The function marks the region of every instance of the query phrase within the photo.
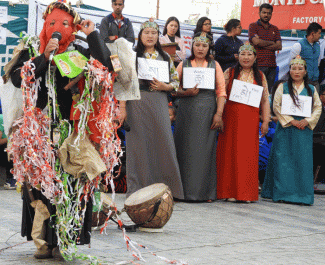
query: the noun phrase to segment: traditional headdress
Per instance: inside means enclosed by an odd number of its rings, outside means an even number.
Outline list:
[[[290,65],[297,64],[302,65],[306,65],[306,61],[299,55],[298,55],[290,61]]]
[[[146,28],[151,28],[156,29],[159,33],[159,27],[157,23],[153,21],[155,20],[152,18],[150,18],[149,21],[145,21],[145,22],[141,24],[140,29],[141,30],[145,29]]]
[[[193,43],[196,42],[201,42],[206,43],[210,45],[211,44],[211,40],[208,36],[206,32],[201,32],[199,36],[193,38]]]
[[[67,4],[66,0],[59,0],[49,4],[46,10],[43,14],[43,19],[46,20],[47,15],[49,15],[55,7],[56,8],[61,9],[65,11],[69,14],[74,18],[73,22],[75,25],[80,24],[81,20],[82,21],[80,16],[72,7],[70,2],[68,3]]]
[[[256,53],[256,51],[253,45],[252,45],[247,41],[246,40],[245,44],[242,45],[239,49],[239,53],[245,50],[251,51],[255,53]]]

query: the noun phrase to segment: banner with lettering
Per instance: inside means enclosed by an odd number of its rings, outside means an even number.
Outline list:
[[[305,30],[311,22],[315,22],[320,24],[324,29],[325,25],[325,13],[323,4],[323,0],[242,0],[241,9],[241,24],[244,29],[248,29],[250,23],[255,22],[259,19],[259,6],[264,3],[270,3],[273,7],[273,11],[272,18],[270,23],[276,26],[281,30],[292,30],[290,29]]]

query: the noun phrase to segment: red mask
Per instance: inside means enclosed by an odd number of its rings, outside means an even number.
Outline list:
[[[61,9],[55,8],[49,15],[48,14],[44,23],[43,28],[40,34],[40,53],[44,53],[46,46],[51,38],[53,33],[57,31],[61,33],[62,38],[59,42],[59,47],[58,54],[64,52],[67,48],[71,42],[75,40],[75,36],[72,33],[76,31],[76,27],[73,23],[74,18],[69,14]]]

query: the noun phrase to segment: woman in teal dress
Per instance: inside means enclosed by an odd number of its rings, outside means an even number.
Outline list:
[[[306,63],[299,55],[291,61],[288,81],[280,84],[277,88],[274,94],[273,109],[279,121],[276,130],[269,158],[265,179],[263,184],[262,197],[271,199],[276,202],[280,201],[285,202],[309,205],[314,204],[313,175],[313,154],[312,150],[313,142],[313,130],[316,125],[321,113],[321,103],[317,92],[314,86],[310,85],[308,82]],[[283,112],[282,105],[283,95],[289,95],[295,105],[298,106],[298,96],[312,96],[311,117],[301,117],[282,114]]]

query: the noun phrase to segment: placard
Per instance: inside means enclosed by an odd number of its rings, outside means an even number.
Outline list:
[[[262,95],[264,88],[260,86],[235,79],[234,79],[230,95],[229,100],[240,103],[259,108]]]
[[[0,24],[7,24],[8,22],[8,7],[4,6],[1,6],[0,9]]]
[[[290,95],[286,94],[282,96],[282,101],[281,114],[286,115],[298,116],[303,117],[311,117],[312,96],[304,96],[298,95],[298,106],[295,105]]]
[[[149,59],[142,58],[138,58],[138,78],[140,79],[149,80],[153,80],[153,78],[155,78],[160,81],[163,82],[168,83],[170,82],[169,77],[169,67],[168,62],[164,61]]]
[[[198,84],[197,88],[204,89],[209,89],[214,90],[215,88],[215,69],[211,68],[189,67],[184,67],[183,70],[183,88],[185,89],[192,88],[197,84]]]

